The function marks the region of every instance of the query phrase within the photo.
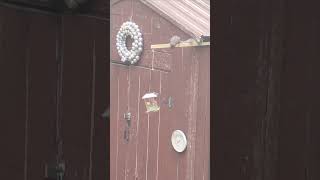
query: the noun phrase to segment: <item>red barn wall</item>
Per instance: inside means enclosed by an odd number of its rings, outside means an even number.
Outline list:
[[[204,47],[161,49],[151,50],[149,45],[167,43],[173,35],[179,35],[183,41],[191,37],[138,0],[121,0],[111,5],[111,63],[110,76],[111,94],[110,98],[111,110],[110,124],[111,128],[110,138],[111,146],[110,165],[111,179],[117,180],[176,179],[190,180],[195,179],[209,179],[209,100],[210,96],[209,89],[209,70],[210,65],[209,58],[210,54],[209,47]],[[135,65],[128,66],[121,63],[116,47],[116,35],[122,23],[131,19],[138,24],[143,35],[144,41],[144,50],[140,61]],[[176,153],[171,144],[171,133],[178,128],[187,135],[188,145],[187,150],[181,153]],[[158,103],[160,104],[160,111],[147,114],[145,106],[141,98],[145,93],[154,91],[159,93]],[[130,112],[132,116],[130,124],[123,118],[126,112]],[[172,98],[172,108],[168,104],[168,98]]]

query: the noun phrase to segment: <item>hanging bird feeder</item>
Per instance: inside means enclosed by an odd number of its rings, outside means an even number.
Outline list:
[[[158,97],[158,94],[154,92],[150,93],[148,93],[143,96],[142,99],[144,100],[147,111],[147,113],[150,112],[156,112],[160,110],[160,106],[159,108],[157,101]]]

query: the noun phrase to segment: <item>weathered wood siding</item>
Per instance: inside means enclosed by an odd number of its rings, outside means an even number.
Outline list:
[[[109,60],[107,56],[109,36],[107,19],[96,11],[90,10],[91,15],[59,15],[37,12],[31,12],[27,10],[5,7],[0,7],[0,56],[1,88],[0,114],[1,118],[0,135],[2,145],[0,151],[1,167],[0,179],[21,180],[44,180],[46,165],[54,163],[60,150],[60,157],[66,164],[65,180],[95,180],[108,179],[107,174],[108,169],[109,133],[108,120],[101,116],[109,106]],[[96,7],[93,4],[90,8]]]
[[[213,179],[222,180],[236,179],[241,180],[316,180],[320,178],[319,143],[319,101],[319,45],[320,15],[318,10],[319,2],[314,1],[303,2],[299,1],[271,0],[247,1],[228,0],[224,1],[217,1],[215,12],[217,15],[214,21],[215,42],[212,71],[213,76],[213,117],[212,121],[213,147],[213,170],[211,174]]]
[[[110,165],[111,179],[115,180],[180,179],[190,180],[195,179],[209,179],[209,97],[209,59],[210,55],[209,47],[164,49],[151,50],[149,45],[154,44],[167,43],[173,35],[178,35],[185,41],[189,36],[155,12],[137,0],[121,0],[111,5],[111,70],[110,74],[111,94],[111,113],[110,126],[111,144]],[[123,22],[131,19],[140,26],[144,39],[144,50],[140,60],[137,65],[129,66],[122,64],[116,48],[116,34]],[[171,144],[171,134],[175,129],[179,129],[186,133],[189,145],[184,153],[176,153]],[[147,114],[142,96],[149,92],[158,92],[159,96],[160,111]],[[127,111],[131,113],[132,118],[129,126],[123,116]],[[173,108],[168,108],[168,100],[170,96],[173,100]],[[129,137],[126,141],[125,133],[129,133]]]

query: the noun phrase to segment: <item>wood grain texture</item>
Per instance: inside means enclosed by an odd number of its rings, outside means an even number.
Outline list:
[[[45,177],[46,166],[55,163],[59,147],[59,141],[57,137],[62,131],[63,153],[62,159],[66,160],[66,178],[75,179],[107,179],[109,133],[107,119],[102,119],[101,114],[108,108],[109,92],[108,79],[109,75],[107,54],[108,30],[106,20],[98,17],[75,14],[63,15],[63,16],[13,7],[0,7],[0,47],[1,81],[3,88],[1,88],[1,113],[3,121],[1,128],[3,144],[6,148],[2,148],[3,160],[1,179],[41,179]]]
[[[162,42],[166,39],[170,40],[171,36],[178,35],[184,39],[191,38],[178,28],[137,0],[123,0],[114,4],[115,11],[111,13],[111,25],[112,29],[111,36],[111,65],[112,79],[111,86],[119,86],[111,90],[111,105],[115,100],[115,104],[120,103],[118,111],[116,107],[112,108],[111,114],[116,114],[127,107],[132,115],[132,120],[130,128],[125,125],[117,126],[117,123],[121,123],[122,119],[118,120],[116,115],[111,115],[112,142],[120,141],[123,137],[116,137],[117,131],[121,132],[130,129],[130,139],[124,149],[112,147],[111,158],[111,164],[113,172],[111,178],[120,179],[158,180],[163,179],[199,179],[208,178],[209,150],[209,128],[209,65],[209,48],[197,47],[162,49],[151,50],[150,46],[155,42]],[[133,21],[141,27],[143,34],[145,47],[141,59],[136,65],[128,66],[121,63],[114,46],[117,29],[121,23],[130,19],[132,14]],[[177,129],[181,129],[186,135],[188,140],[188,146],[186,151],[178,154],[171,145],[171,138],[172,132]],[[157,99],[160,110],[155,112],[146,113],[146,108],[142,96],[150,92],[160,93]],[[128,95],[121,95],[117,101],[116,96],[119,92],[127,90]],[[115,80],[127,73],[128,78],[120,81]],[[124,173],[118,169],[126,169]]]
[[[92,92],[93,70],[93,47],[94,43],[92,38],[93,34],[93,20],[88,18],[84,19],[79,17],[68,16],[63,18],[63,40],[64,44],[63,49],[63,58],[62,62],[63,66],[62,71],[63,77],[62,81],[61,120],[61,134],[63,141],[63,157],[69,167],[66,173],[66,178],[73,179],[84,179],[89,178],[90,146],[91,112],[91,108],[93,101]],[[82,31],[73,31],[75,27],[82,27]]]
[[[28,28],[27,24],[28,20],[25,13],[10,9],[1,8],[0,9],[1,16],[0,21],[0,43],[1,41],[0,50],[0,59],[1,67],[0,65],[1,81],[1,108],[0,112],[2,121],[0,138],[3,145],[1,149],[1,158],[3,162],[1,165],[2,172],[0,175],[0,179],[14,179],[12,180],[24,179],[26,175],[25,171],[26,163],[26,141],[25,137],[26,133],[28,119],[26,118],[27,114],[27,80],[27,60],[26,56],[27,50],[27,36]]]
[[[108,57],[108,51],[107,51],[109,39],[108,32],[108,25],[105,21],[96,20],[94,23],[94,48],[95,46],[94,56],[96,60],[95,77],[95,95],[94,118],[94,128],[93,137],[92,168],[92,180],[107,179],[109,178],[110,166],[109,168],[110,138],[110,117],[104,119],[102,116],[103,113],[110,108],[110,65]]]
[[[29,106],[28,111],[28,143],[28,150],[27,179],[42,180],[45,176],[45,165],[55,162],[56,146],[55,137],[56,133],[55,129],[57,116],[56,112],[57,78],[57,67],[56,44],[57,18],[54,16],[41,15],[34,13],[30,13],[28,16],[29,31],[27,36],[28,40],[28,52],[27,56],[28,60],[28,102]]]
[[[313,141],[319,138],[318,130],[319,126],[315,119],[318,117],[315,109],[318,109],[317,96],[315,92],[318,87],[315,83],[318,79],[315,68],[318,64],[319,54],[317,50],[319,47],[317,31],[320,29],[317,21],[319,14],[315,7],[319,4],[315,1],[303,5],[297,1],[259,1],[259,3],[230,1],[221,3],[216,10],[220,17],[215,19],[217,44],[214,55],[213,68],[214,87],[213,92],[214,105],[213,109],[214,119],[213,123],[214,149],[213,176],[217,179],[261,179],[265,180],[300,179],[306,180],[317,179],[319,175],[317,159],[319,146]],[[256,14],[255,18],[248,14]],[[238,9],[232,9],[233,5]],[[301,14],[295,14],[299,10]]]

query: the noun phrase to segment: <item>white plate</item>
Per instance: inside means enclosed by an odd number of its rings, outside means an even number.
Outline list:
[[[171,138],[171,142],[174,149],[178,152],[182,152],[186,149],[187,145],[187,139],[184,133],[180,130],[175,130],[172,134]]]

